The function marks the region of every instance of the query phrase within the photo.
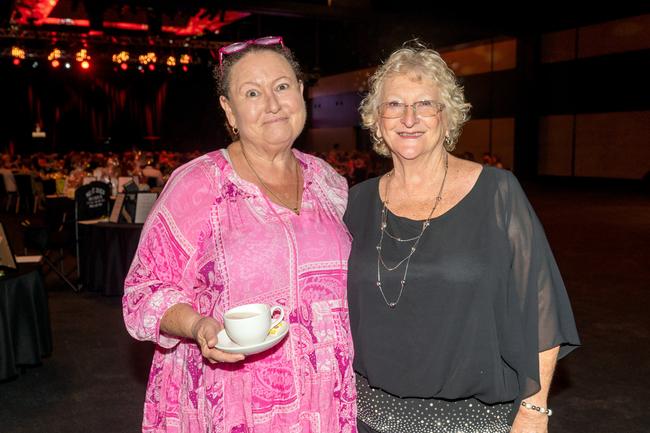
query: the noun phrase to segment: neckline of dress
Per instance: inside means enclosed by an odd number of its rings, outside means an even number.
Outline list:
[[[259,186],[241,177],[235,170],[229,153],[227,148],[219,149],[219,154],[224,158],[228,171],[226,174],[233,184],[245,191],[261,198],[266,198]],[[307,190],[306,186],[310,183],[312,175],[311,166],[307,160],[303,159],[303,154],[299,151],[295,149],[291,149],[294,156],[298,161],[302,170],[303,186],[303,191],[301,203],[303,203],[305,198],[305,194]],[[286,211],[293,213],[294,212],[280,204],[274,202],[266,197],[269,202],[279,210]]]
[[[483,166],[476,180],[470,189],[457,203],[442,214],[433,217],[429,220],[433,222],[445,219],[449,215],[455,212],[465,204],[474,194],[482,180],[487,167]],[[387,207],[386,208],[387,212],[390,217],[398,220],[421,225],[424,220],[417,220],[395,214]],[[381,197],[379,189],[379,181],[382,177],[380,176],[376,178],[375,194],[380,207],[383,207],[383,203]]]

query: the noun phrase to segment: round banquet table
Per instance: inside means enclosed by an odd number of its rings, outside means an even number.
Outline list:
[[[52,350],[52,338],[47,295],[40,272],[36,270],[29,270],[28,266],[26,271],[22,271],[15,275],[0,278],[0,381],[11,378],[19,374],[22,367],[40,365],[42,358],[51,354]]]
[[[103,222],[91,224],[79,223],[79,260],[80,282],[84,290],[101,293],[107,296],[122,296],[124,281],[136,251],[143,224],[127,224]]]

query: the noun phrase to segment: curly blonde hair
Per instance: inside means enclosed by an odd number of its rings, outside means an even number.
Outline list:
[[[454,73],[442,58],[438,52],[428,48],[420,42],[416,40],[407,42],[399,49],[393,52],[390,56],[375,72],[369,79],[369,92],[362,101],[359,110],[361,115],[363,127],[370,130],[374,151],[383,156],[390,156],[390,150],[378,133],[378,108],[381,103],[380,99],[386,79],[397,75],[410,74],[415,74],[418,80],[429,79],[438,86],[440,93],[440,100],[445,106],[443,113],[445,117],[447,130],[445,136],[444,146],[447,151],[453,150],[461,133],[462,127],[469,119],[470,104],[465,101],[463,89],[458,82]]]

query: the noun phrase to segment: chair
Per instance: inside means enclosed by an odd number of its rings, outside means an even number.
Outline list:
[[[0,200],[2,201],[3,205],[7,202],[7,212],[8,210],[9,204],[8,202],[9,198],[5,185],[4,176],[0,174]]]
[[[44,220],[40,222],[36,219],[25,219],[20,223],[23,234],[23,241],[26,255],[29,249],[37,250],[43,258],[43,262],[50,270],[54,271],[61,280],[75,291],[78,290],[77,286],[71,282],[63,266],[63,261],[65,257],[65,249],[70,247],[74,244],[73,232],[71,224],[72,219],[69,212],[58,209],[54,209],[46,208],[46,212]],[[56,251],[59,255],[54,255]]]
[[[37,197],[34,192],[31,174],[15,174],[14,176],[17,188],[17,196],[16,213],[19,213],[21,205],[22,203],[24,210],[25,208],[28,214],[33,208],[33,212],[36,213],[37,207]]]
[[[80,271],[79,236],[79,222],[103,218],[110,216],[110,199],[112,188],[110,184],[99,181],[94,181],[78,188],[75,192],[75,237],[77,266],[78,276]]]
[[[150,188],[154,188],[158,187],[158,178],[154,177],[147,177],[146,180],[146,182]]]
[[[15,187],[15,178],[13,173],[9,170],[0,168],[0,194],[5,202],[6,206],[5,211],[8,213],[14,199],[17,201],[17,191]]]
[[[111,185],[100,181],[93,181],[76,189],[75,194],[75,221],[91,220],[109,216],[110,211],[110,207]]]

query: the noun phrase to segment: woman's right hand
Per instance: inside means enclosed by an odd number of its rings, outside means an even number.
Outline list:
[[[215,349],[218,341],[217,335],[223,328],[221,323],[211,317],[204,316],[197,319],[193,324],[191,330],[192,336],[199,346],[203,357],[207,359],[210,363],[227,362],[232,363],[240,361],[246,357],[242,354],[234,354]]]

